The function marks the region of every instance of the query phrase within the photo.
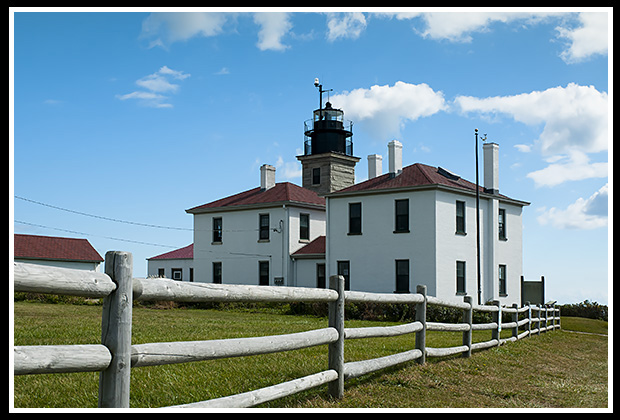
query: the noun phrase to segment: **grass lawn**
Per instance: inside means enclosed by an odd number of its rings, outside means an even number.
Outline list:
[[[361,407],[608,407],[608,383],[607,336],[556,331],[491,349],[475,352],[471,358],[429,358],[423,367],[413,362],[345,382],[344,399],[331,401],[324,386],[265,404],[262,407],[328,408]],[[248,391],[301,377],[327,369],[327,345],[280,353],[176,365],[134,368],[131,375],[131,408],[160,407],[199,401]],[[135,307],[132,343],[202,340],[289,333],[327,327],[326,318],[285,315],[272,311],[175,309],[166,310]],[[101,307],[58,304],[16,302],[14,313],[15,345],[66,344],[91,344],[100,342]],[[16,376],[14,380],[14,407],[97,407],[98,373],[62,374]],[[345,362],[389,355],[414,348],[413,334],[398,337],[352,340],[345,341]],[[564,317],[562,321],[563,329],[606,334],[607,322]],[[428,332],[426,345],[436,347],[460,345],[461,333]],[[346,321],[346,327],[384,325],[388,323],[361,321]],[[474,342],[490,340],[490,331],[474,333]]]

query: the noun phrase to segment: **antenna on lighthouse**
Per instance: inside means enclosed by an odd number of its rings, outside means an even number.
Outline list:
[[[322,95],[324,92],[328,92],[333,91],[333,89],[323,90],[322,85],[319,81],[319,78],[315,78],[314,81],[314,86],[318,88],[319,92],[319,110],[323,109]],[[323,114],[321,111],[320,119],[322,120],[323,118]]]

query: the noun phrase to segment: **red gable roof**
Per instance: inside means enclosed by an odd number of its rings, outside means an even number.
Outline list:
[[[367,192],[396,188],[400,188],[439,185],[466,190],[475,193],[476,189],[476,184],[466,180],[444,169],[419,163],[417,163],[403,168],[402,172],[397,177],[387,173],[333,193],[330,195],[338,195],[342,193]],[[530,205],[526,202],[520,202],[498,193],[499,197],[516,201],[520,204],[525,205]],[[485,191],[483,186],[479,184],[479,189],[480,193],[484,193]]]
[[[325,206],[325,199],[319,196],[314,192],[304,188],[288,182],[278,183],[273,187],[267,190],[263,190],[259,187],[227,197],[199,206],[186,210],[187,213],[198,213],[212,209],[231,209],[242,206],[267,204],[284,203],[289,203],[308,204],[321,206]]]
[[[450,177],[440,174],[438,168],[418,163],[404,167],[401,174],[394,177],[387,173],[352,186],[338,191],[337,193],[344,192],[365,191],[416,186],[431,185],[437,184],[460,188],[475,192],[476,185],[457,176]]]
[[[94,249],[87,239],[67,238],[20,234],[14,234],[14,258],[79,261],[100,262],[104,261],[97,251]]]
[[[187,246],[176,250],[175,250],[153,257],[149,258],[149,260],[158,260],[179,259],[193,259],[193,253],[194,243]]]

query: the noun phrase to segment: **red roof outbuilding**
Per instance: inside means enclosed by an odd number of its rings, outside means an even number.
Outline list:
[[[92,246],[87,239],[56,237],[34,235],[22,234],[14,234],[14,258],[29,259],[56,260],[94,262],[102,262],[104,260]]]

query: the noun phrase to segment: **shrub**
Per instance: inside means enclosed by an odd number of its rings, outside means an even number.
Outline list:
[[[596,302],[590,302],[588,299],[580,303],[574,304],[559,305],[561,316],[565,316],[580,317],[608,321],[608,309],[607,305],[601,305]]]

